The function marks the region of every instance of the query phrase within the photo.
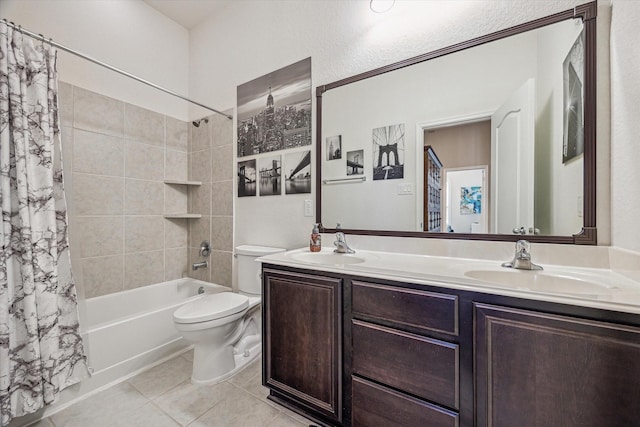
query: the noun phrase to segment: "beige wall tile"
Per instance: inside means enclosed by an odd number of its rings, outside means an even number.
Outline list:
[[[164,185],[164,213],[186,213],[188,210],[188,189],[183,185]]]
[[[123,291],[124,265],[124,255],[113,256],[92,258],[85,258],[80,260],[80,265],[83,283],[82,284],[85,290],[85,294],[87,298]]]
[[[188,250],[186,246],[182,248],[166,249],[165,252],[165,281],[178,279],[188,274],[189,265],[188,264]]]
[[[213,216],[211,219],[211,244],[214,249],[222,251],[233,251],[233,218],[230,216]]]
[[[164,189],[165,185],[161,182],[146,181],[126,178],[125,187],[125,209],[124,211],[126,215],[158,215],[163,213],[164,197]]]
[[[192,126],[190,123],[166,116],[165,121],[166,130],[165,132],[166,148],[180,151],[187,152],[189,148],[188,142],[189,130],[188,126]]]
[[[199,256],[199,248],[189,248],[189,256],[188,273],[190,278],[193,278],[198,280],[202,280],[207,282],[211,282],[211,257],[206,259],[209,263],[209,266],[205,268],[200,268],[197,270],[192,270],[192,263],[204,261],[205,259]]]
[[[190,168],[190,173],[189,175],[191,180],[206,182],[210,182],[212,174],[211,169],[211,150],[204,150],[191,153]]]
[[[115,99],[90,91],[78,87],[74,87],[74,127],[77,129],[82,129],[106,134],[121,137],[124,135],[124,103]]]
[[[233,174],[234,166],[233,160],[232,145],[227,145],[220,147],[216,147],[212,149],[212,175],[211,180],[215,182],[216,181],[232,180],[234,178]]]
[[[144,143],[140,143],[128,140],[126,141],[125,164],[125,177],[157,181],[164,181],[164,149]]]
[[[191,125],[189,127],[191,134],[191,144],[190,151],[193,152],[199,151],[210,148],[210,125],[212,119],[208,118],[209,122],[208,124],[203,121],[201,122],[199,127]]]
[[[159,250],[164,249],[164,218],[161,216],[124,216],[125,238],[125,253],[148,251]]]
[[[189,175],[188,170],[189,172],[188,155],[186,152],[171,150],[166,150],[165,155],[165,179],[170,180],[187,180]]]
[[[184,219],[164,219],[165,241],[165,248],[183,248],[188,246],[188,220]]]
[[[124,144],[122,138],[91,132],[76,129],[73,133],[73,163],[74,171],[95,174],[113,176],[123,176],[124,172]]]
[[[164,280],[164,250],[158,250],[160,251],[142,252],[125,254],[125,289],[131,289],[163,282]]]
[[[212,183],[212,208],[211,215],[217,215],[229,216],[233,215],[233,192],[232,181],[224,181],[220,182],[216,182]]]
[[[135,140],[158,146],[164,147],[164,134],[165,124],[163,115],[131,104],[125,104],[124,132],[125,138]]]
[[[210,228],[211,221],[211,217],[205,216],[198,219],[190,220],[189,223],[190,238],[189,239],[189,246],[193,248],[199,248],[202,241],[211,241]]]
[[[211,213],[211,183],[203,183],[201,186],[191,187],[189,191],[189,203],[191,213],[196,213],[209,216]]]
[[[73,98],[73,87],[71,84],[60,81],[58,83],[58,95],[59,111],[59,115],[61,126],[73,126],[73,111],[74,107]]]
[[[213,250],[211,256],[211,280],[212,282],[223,286],[232,287],[232,252],[223,252]]]
[[[220,115],[216,114],[213,115],[211,120],[212,134],[212,146],[218,146],[229,145],[233,144],[233,120],[229,120],[227,117]],[[234,114],[232,109],[224,112],[230,114]]]
[[[73,173],[73,188],[74,208],[76,215],[122,215],[124,206],[124,178],[91,175],[80,173]]]
[[[61,135],[62,157],[57,159],[62,161],[63,177],[63,186],[65,193],[65,197],[67,204],[67,212],[69,216],[74,214],[73,207],[74,198],[73,197],[73,128],[65,126],[61,127]],[[57,164],[56,168],[60,167]]]
[[[124,238],[123,221],[123,216],[99,216],[95,217],[78,217],[76,221],[77,227],[77,231],[74,235],[78,243],[79,249],[79,256],[80,258],[114,255],[123,253],[123,242]]]

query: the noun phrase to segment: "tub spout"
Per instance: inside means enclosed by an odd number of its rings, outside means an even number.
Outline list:
[[[207,268],[208,266],[208,261],[205,260],[205,261],[193,263],[192,266],[192,270],[197,270],[200,268]]]

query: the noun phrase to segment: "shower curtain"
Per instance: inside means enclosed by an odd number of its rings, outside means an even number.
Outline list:
[[[75,285],[72,279],[67,237],[67,219],[63,188],[57,93],[56,51],[53,47],[35,43],[5,23],[0,21],[0,201],[2,212],[0,268],[0,423],[5,427],[12,418],[31,413],[55,401],[61,390],[89,375],[79,328]]]

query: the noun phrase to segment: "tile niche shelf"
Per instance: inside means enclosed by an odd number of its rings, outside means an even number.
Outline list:
[[[202,217],[202,214],[188,213],[165,213],[163,218],[176,219],[197,219]],[[164,183],[168,185],[176,185],[195,186],[199,186],[203,183],[200,181],[178,180],[165,180]]]

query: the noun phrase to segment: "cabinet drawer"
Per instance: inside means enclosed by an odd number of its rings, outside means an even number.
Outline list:
[[[426,426],[435,427],[456,427],[458,423],[458,414],[412,397],[357,377],[353,377],[352,412],[352,426],[357,427],[379,426],[392,427],[422,427]]]
[[[459,354],[458,345],[416,335],[356,320],[353,320],[352,334],[353,346],[352,361],[353,373],[375,380],[433,402],[452,408],[459,409]]]
[[[454,295],[444,294],[357,281],[352,281],[352,308],[354,315],[362,314],[369,317],[425,330],[437,331],[455,335],[458,335],[458,297]]]

